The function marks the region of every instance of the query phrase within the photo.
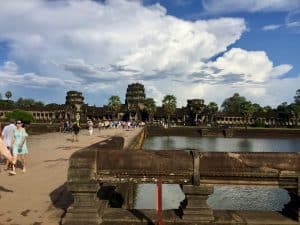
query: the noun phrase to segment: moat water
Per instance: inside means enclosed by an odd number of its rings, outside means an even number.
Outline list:
[[[230,138],[208,137],[187,137],[167,136],[165,137],[149,137],[145,140],[143,148],[146,149],[160,150],[167,149],[196,149],[200,151],[204,151],[253,152],[300,152],[300,139],[274,139]],[[289,200],[289,196],[286,190],[278,188],[258,187],[244,187],[222,186],[215,186],[214,193],[208,198],[208,203],[212,208],[217,209],[246,210],[257,210],[280,211]],[[143,184],[138,186],[138,189],[135,204],[135,208],[140,209],[155,209],[155,184]],[[163,187],[163,209],[178,209],[180,202],[184,199],[184,195],[178,185],[164,184]]]

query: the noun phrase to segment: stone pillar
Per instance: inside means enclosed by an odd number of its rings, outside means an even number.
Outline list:
[[[69,207],[65,217],[62,224],[65,225],[98,225],[102,222],[98,212],[104,207],[107,207],[107,201],[100,201],[97,196],[97,193],[99,189],[99,185],[96,181],[92,181],[94,182],[82,183],[77,182],[68,185],[68,189],[71,191],[74,198],[74,204]]]
[[[287,190],[289,194],[291,199],[289,203],[284,206],[283,213],[287,216],[300,222],[300,177],[298,177],[298,188],[296,189],[285,189]]]
[[[182,203],[181,205],[183,210],[183,215],[182,217],[184,221],[189,222],[209,222],[214,220],[213,211],[208,205],[207,202],[209,195],[213,193],[213,186],[202,185],[198,186],[190,185],[184,185],[182,189],[186,196],[186,198]]]
[[[100,188],[100,183],[95,179],[97,165],[95,160],[97,157],[97,151],[90,150],[86,151],[78,151],[74,153],[71,157],[69,161],[68,178],[67,186],[68,190],[72,193],[74,199],[74,203],[68,208],[65,218],[64,217],[62,225],[99,225],[101,222],[101,209],[107,205],[107,201],[100,201],[98,197],[98,192]]]

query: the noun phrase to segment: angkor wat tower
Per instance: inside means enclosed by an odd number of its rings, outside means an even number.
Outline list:
[[[139,83],[132,83],[134,84],[129,84],[127,89],[125,103],[127,109],[129,114],[129,120],[134,120],[136,121],[141,120],[141,113],[144,108],[145,94],[145,92],[144,85],[143,85]]]

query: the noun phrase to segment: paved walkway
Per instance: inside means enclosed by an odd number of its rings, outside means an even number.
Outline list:
[[[80,134],[79,142],[72,143],[72,135],[68,133],[52,133],[30,136],[28,140],[28,146],[29,150],[27,172],[24,173],[19,169],[16,176],[11,176],[5,171],[0,172],[0,225],[58,225],[61,217],[64,212],[62,209],[67,202],[61,202],[60,197],[66,193],[66,186],[64,185],[66,181],[68,165],[68,160],[72,153],[81,148],[106,139],[114,135],[123,136],[125,139],[125,147],[129,145],[133,138],[138,134],[141,128],[128,130],[118,129],[109,129],[100,131],[96,128],[93,136],[88,136],[87,130],[82,130]]]

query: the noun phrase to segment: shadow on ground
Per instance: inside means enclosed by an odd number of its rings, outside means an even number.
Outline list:
[[[5,188],[6,187],[0,186],[0,191],[5,192],[15,192],[13,190]]]
[[[72,196],[71,192],[68,191],[66,183],[64,183],[64,184],[57,188],[55,190],[50,193],[50,197],[52,204],[55,208],[63,210],[63,214],[61,216],[59,224],[63,223],[62,222],[62,220],[66,213],[68,207],[72,204],[73,204],[74,200],[73,196]]]

